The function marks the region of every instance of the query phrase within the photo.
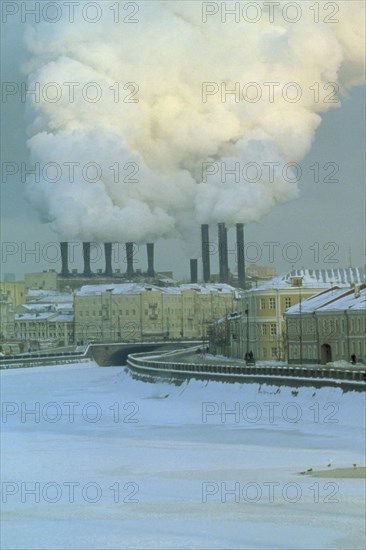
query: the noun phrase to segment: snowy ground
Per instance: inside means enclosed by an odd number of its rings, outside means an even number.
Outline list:
[[[194,381],[176,386],[165,383],[147,383],[132,379],[122,367],[100,368],[92,363],[2,371],[2,547],[8,549],[202,549],[360,549],[365,547],[365,479],[323,479],[299,475],[299,471],[346,467],[365,464],[365,393],[344,392],[337,388],[302,388],[297,391],[292,388],[260,385]]]

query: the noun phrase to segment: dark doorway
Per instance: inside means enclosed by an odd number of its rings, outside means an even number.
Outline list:
[[[325,364],[331,362],[332,360],[332,350],[330,345],[328,344],[323,344],[321,347],[321,364]]]

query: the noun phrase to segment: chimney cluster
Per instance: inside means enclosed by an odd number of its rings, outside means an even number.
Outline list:
[[[230,275],[228,260],[228,231],[224,222],[218,224],[218,238],[219,272],[219,281],[222,283],[229,283]],[[245,288],[246,283],[245,268],[244,226],[244,223],[236,223],[237,255],[238,281],[239,288]],[[205,283],[209,282],[211,277],[210,262],[209,224],[201,224],[202,265],[203,269],[203,280]],[[191,281],[193,280],[194,268],[192,268],[192,259],[191,262]]]
[[[230,273],[228,259],[228,231],[224,222],[218,223],[218,246],[219,268],[219,279],[220,283],[229,283]],[[236,223],[236,230],[237,261],[238,275],[238,284],[240,288],[245,288],[246,283],[245,272],[244,223]],[[210,255],[209,224],[201,224],[201,231],[202,262],[203,272],[203,282],[208,283],[211,278]],[[134,242],[129,242],[125,244],[127,268],[124,276],[130,279],[135,278],[134,261]],[[101,270],[97,273],[106,277],[113,277],[112,254],[112,243],[104,243],[105,267],[104,274]],[[84,264],[83,277],[92,277],[91,264],[91,242],[83,242],[83,256]],[[146,276],[150,278],[155,278],[154,261],[154,243],[147,243],[146,247],[147,253],[147,271]],[[60,242],[62,267],[61,268],[61,276],[66,277],[70,276],[68,264],[68,242]],[[191,283],[198,283],[198,259],[190,259],[190,277]],[[120,270],[116,270],[116,274],[120,277]],[[138,275],[142,270],[137,270]]]
[[[105,264],[105,268],[104,272],[98,272],[98,276],[103,274],[106,277],[113,277],[112,256],[112,243],[104,243]],[[91,270],[91,242],[83,242],[83,260],[84,262],[83,277],[91,277],[93,274]],[[127,278],[133,278],[135,274],[134,267],[134,243],[130,242],[125,244],[126,250],[126,255],[127,267],[126,274]],[[68,242],[60,242],[61,260],[61,276],[66,277],[70,276],[70,273],[68,265]],[[147,276],[152,278],[155,276],[154,263],[154,243],[147,243],[147,259],[148,263]],[[72,275],[77,273],[74,269]],[[120,269],[115,272],[120,274]]]

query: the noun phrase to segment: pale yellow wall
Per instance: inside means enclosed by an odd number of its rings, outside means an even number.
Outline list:
[[[25,285],[27,289],[38,290],[38,289],[47,290],[57,290],[57,273],[52,271],[46,271],[48,272],[30,273],[25,274]]]
[[[233,311],[234,305],[234,294],[222,294],[215,291],[210,294],[201,294],[190,288],[179,293],[169,293],[147,290],[137,295],[104,293],[100,296],[75,296],[75,334],[77,340],[86,340],[91,339],[136,341],[146,338],[168,338],[172,339],[187,338],[200,338],[207,335],[207,326],[209,322]]]
[[[8,294],[8,301],[12,303],[14,309],[19,305],[24,304],[26,301],[25,283],[22,280],[17,282],[0,282],[0,293],[4,293]]]

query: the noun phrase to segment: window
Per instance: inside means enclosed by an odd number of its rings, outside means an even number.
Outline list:
[[[276,335],[277,333],[277,327],[275,323],[271,323],[270,326],[270,334],[272,335]]]
[[[266,299],[262,298],[260,300],[260,309],[263,310],[264,310],[266,306],[265,300]]]
[[[129,314],[129,310],[126,310],[126,316],[130,315]]]
[[[278,348],[274,347],[272,349],[272,358],[275,359],[277,358],[277,349]]]
[[[276,307],[276,302],[275,298],[269,298],[269,309],[275,309]]]
[[[291,297],[286,297],[285,300],[285,307],[287,310],[290,306],[291,308]]]
[[[267,325],[263,323],[262,325],[261,323],[261,332],[262,336],[268,335],[267,334]]]

